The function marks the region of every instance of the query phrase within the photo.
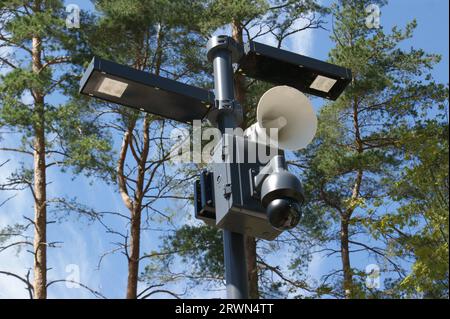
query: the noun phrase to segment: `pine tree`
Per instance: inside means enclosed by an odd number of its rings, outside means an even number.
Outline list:
[[[12,132],[8,138],[9,143],[17,143],[11,147],[2,146],[0,150],[32,157],[33,163],[32,168],[25,167],[19,172],[13,174],[7,187],[20,185],[28,187],[34,199],[34,241],[33,245],[34,263],[34,276],[33,291],[34,297],[39,299],[46,298],[48,285],[47,276],[47,247],[51,246],[47,237],[47,213],[50,200],[47,195],[47,172],[50,168],[59,166],[63,169],[72,167],[76,173],[83,172],[94,174],[107,167],[110,156],[110,146],[93,119],[93,113],[85,102],[76,98],[77,86],[77,77],[81,72],[79,61],[83,61],[86,51],[85,42],[79,30],[66,28],[66,17],[65,8],[62,1],[12,1],[2,1],[0,9],[0,44],[7,54],[0,57],[1,67],[5,72],[0,78],[0,126]],[[60,93],[66,97],[64,102],[58,102],[50,95]]]
[[[351,264],[351,255],[365,252],[374,256],[382,265],[386,276],[404,277],[405,273],[398,255],[392,255],[389,245],[383,245],[371,235],[371,222],[382,219],[385,210],[392,210],[388,205],[397,199],[391,196],[395,182],[405,177],[404,171],[411,162],[405,152],[407,148],[403,133],[413,130],[447,98],[446,89],[432,80],[431,74],[432,68],[439,60],[439,56],[416,49],[402,49],[402,42],[412,37],[416,22],[409,23],[404,30],[394,27],[390,33],[382,29],[368,28],[365,24],[367,16],[365,8],[372,3],[382,6],[384,1],[360,1],[340,0],[332,8],[334,22],[332,39],[337,46],[330,52],[330,62],[353,69],[353,79],[351,84],[337,101],[326,105],[320,110],[319,127],[315,141],[308,150],[304,159],[307,167],[308,213],[329,223],[329,230],[322,235],[331,255],[340,253],[342,267],[333,274],[339,275],[328,293],[349,298],[375,296],[363,283],[365,279],[364,269],[359,270]],[[324,278],[330,279],[332,273]]]
[[[202,63],[198,61],[198,52],[204,45],[197,22],[202,13],[201,1],[191,1],[188,7],[184,1],[151,0],[143,1],[119,1],[95,0],[96,7],[101,14],[98,24],[97,34],[93,34],[91,45],[96,55],[158,75],[183,81],[188,78],[195,81],[194,73],[202,68]],[[143,214],[160,213],[156,207],[156,200],[161,199],[175,199],[172,195],[174,187],[181,187],[186,176],[178,177],[167,168],[171,145],[167,143],[168,138],[167,133],[172,124],[159,117],[121,107],[108,106],[118,117],[112,120],[113,126],[123,134],[116,168],[117,186],[122,199],[129,212],[129,230],[122,236],[126,241],[120,246],[127,258],[128,272],[126,298],[133,299],[150,293],[137,292],[140,263],[145,259],[151,258],[151,254],[142,253],[140,240],[141,236]]]

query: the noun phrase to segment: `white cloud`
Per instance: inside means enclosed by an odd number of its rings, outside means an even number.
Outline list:
[[[286,43],[286,49],[296,53],[308,56],[312,56],[314,47],[314,29],[308,29],[298,32],[287,38]],[[307,22],[305,19],[298,19],[294,24],[292,28],[296,29],[304,27]]]

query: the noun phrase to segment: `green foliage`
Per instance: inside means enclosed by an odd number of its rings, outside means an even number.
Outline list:
[[[86,59],[87,49],[83,31],[75,31],[67,29],[65,24],[66,12],[62,1],[43,1],[40,5],[36,2],[3,1],[0,13],[3,21],[0,30],[5,39],[3,46],[9,47],[15,54],[4,58],[15,67],[0,75],[0,126],[10,129],[21,138],[22,148],[30,151],[37,123],[41,120],[41,113],[37,105],[37,93],[43,96],[44,103],[43,108],[44,126],[47,143],[47,153],[53,157],[62,169],[73,167],[75,174],[84,171],[89,174],[97,173],[102,176],[112,173],[108,168],[112,153],[110,142],[111,138],[100,126],[93,108],[78,95],[78,76],[83,71],[79,62]],[[42,50],[40,57],[42,67],[38,70],[32,68],[32,37],[40,37]],[[60,103],[54,103],[56,95],[64,95],[59,98]],[[83,14],[87,22],[92,17]]]
[[[411,273],[393,287],[407,296],[419,294],[425,297],[432,298],[448,298],[449,262],[449,249],[448,245],[449,235],[449,174],[448,170],[449,164],[448,123],[439,121],[438,119],[427,121],[413,130],[405,133],[403,137],[406,154],[410,160],[408,166],[403,170],[401,178],[391,184],[391,196],[400,206],[395,212],[386,214],[370,225],[376,236],[382,236],[391,239],[392,250],[397,254],[414,260]]]
[[[230,1],[224,0],[210,0],[206,1],[207,13],[207,18],[204,22],[204,28],[209,31],[225,25],[229,24],[234,20],[242,22],[262,17],[268,10],[270,6],[269,1],[265,0],[247,0],[249,1],[235,0]]]
[[[417,25],[414,20],[402,30],[395,26],[389,33],[382,29],[370,29],[365,26],[366,13],[364,9],[371,1],[349,1],[341,0],[331,7],[335,19],[332,38],[337,45],[330,53],[330,62],[353,69],[353,80],[351,84],[337,101],[326,105],[320,110],[318,131],[314,143],[306,150],[307,170],[306,190],[309,199],[306,211],[325,214],[331,225],[320,237],[331,245],[337,239],[341,220],[348,221],[351,228],[350,235],[357,232],[359,240],[364,234],[369,247],[380,245],[381,235],[375,235],[385,223],[389,227],[423,226],[426,220],[413,204],[418,202],[407,200],[401,196],[413,196],[412,192],[402,192],[404,188],[413,186],[430,194],[434,188],[448,187],[444,176],[448,176],[448,169],[440,169],[440,179],[434,180],[423,178],[425,169],[428,173],[435,170],[429,160],[415,167],[417,157],[434,154],[445,157],[445,144],[440,133],[440,144],[429,137],[437,133],[435,126],[439,127],[443,120],[438,120],[439,112],[446,107],[448,92],[446,87],[433,81],[431,75],[432,67],[441,60],[438,55],[426,53],[419,49],[404,49],[402,42],[411,38]],[[377,251],[375,258],[394,266],[386,270],[386,276],[401,276],[401,260],[405,255],[398,252],[392,255],[391,240],[385,237],[385,246]],[[415,251],[412,257],[417,259],[411,274],[401,284],[408,284],[413,276],[420,276],[424,281],[433,267],[431,261],[427,268],[422,264],[426,258],[422,250],[401,244],[401,250]],[[363,282],[359,277],[364,274],[353,268],[355,275],[353,297],[369,296],[370,292],[361,293],[359,282]],[[430,214],[438,214],[440,222],[448,220],[448,210],[429,208]],[[433,264],[441,279],[445,277],[444,265]],[[443,258],[448,250],[443,244],[436,254]],[[416,235],[424,240],[425,233],[434,233],[425,227],[424,232]],[[395,203],[402,205],[398,210],[386,208]],[[421,185],[416,185],[413,179],[422,176]],[[343,289],[339,282],[335,281],[335,290]],[[414,218],[402,216],[414,211]],[[412,144],[425,149],[411,149]],[[448,203],[448,195],[441,204]],[[352,245],[356,249],[362,246]],[[385,1],[378,1],[379,6]]]
[[[204,226],[200,227],[188,226],[187,225],[182,227],[174,234],[164,238],[163,251],[167,250],[176,251],[184,263],[189,265],[190,273],[196,277],[202,277],[206,278],[211,277],[221,278],[223,275],[224,264],[223,263],[223,253],[222,232],[212,227]],[[172,256],[167,258],[174,258]]]

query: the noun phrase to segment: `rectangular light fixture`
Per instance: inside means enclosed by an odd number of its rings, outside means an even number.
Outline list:
[[[97,90],[98,92],[117,97],[121,97],[128,86],[128,84],[124,82],[119,81],[105,77],[106,78],[103,78]]]
[[[313,89],[328,93],[332,88],[337,81],[338,80],[330,78],[320,75],[318,75],[315,79],[310,86],[311,89]]]
[[[351,70],[337,65],[325,62],[291,52],[266,45],[258,42],[250,41],[244,45],[244,54],[240,60],[237,70],[242,74],[255,79],[279,85],[287,85],[295,88],[305,93],[333,100],[337,99],[351,81],[352,77]]]
[[[178,121],[188,123],[196,119],[202,120],[209,111],[209,107],[214,104],[214,94],[210,91],[176,81],[99,58],[94,57],[84,74],[80,82],[80,93],[98,98],[105,101],[133,108],[142,111]]]

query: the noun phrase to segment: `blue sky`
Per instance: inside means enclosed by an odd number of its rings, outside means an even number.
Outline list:
[[[104,259],[100,270],[96,270],[100,255],[114,247],[111,243],[119,239],[105,233],[105,229],[97,223],[90,223],[82,218],[71,217],[58,224],[51,224],[49,228],[49,240],[62,241],[62,248],[49,250],[49,279],[65,278],[73,274],[74,264],[80,271],[80,281],[100,291],[110,298],[122,298],[125,294],[127,267],[125,256],[118,254],[110,255]],[[405,43],[405,47],[413,46],[429,52],[443,54],[443,59],[436,67],[433,73],[436,80],[447,83],[449,76],[448,52],[449,46],[449,33],[448,0],[392,0],[388,6],[381,8],[381,25],[388,30],[394,25],[403,26],[415,17],[419,23],[413,39]],[[49,194],[55,196],[65,195],[70,198],[77,197],[78,201],[101,211],[117,211],[128,214],[115,188],[104,183],[82,177],[72,180],[70,175],[52,169],[49,173]],[[289,42],[288,49],[320,59],[326,59],[332,44],[329,38],[329,31],[313,30],[294,36]],[[0,210],[0,227],[20,220],[23,215],[32,216],[32,201],[29,193],[21,192]],[[23,275],[32,264],[31,255],[23,250],[17,253],[12,250],[0,254],[0,269],[15,271]],[[0,276],[0,298],[27,298],[27,293],[20,282]],[[49,288],[49,298],[91,298],[92,294],[82,289],[65,287],[63,283]],[[318,277],[328,269],[338,266],[339,259],[325,260],[316,255],[311,265],[310,274],[314,277]],[[158,238],[161,232],[143,232],[142,249],[144,253],[157,248],[159,242]],[[169,206],[173,210],[178,210],[182,212],[177,220],[178,224],[195,222],[192,218],[192,211],[181,208],[179,203],[166,202],[161,204],[162,208]],[[0,179],[5,178],[23,159],[17,155],[0,153],[0,163],[4,159],[12,159],[10,165],[0,169]],[[203,292],[200,288],[191,292],[191,297],[224,297],[224,290]],[[107,223],[118,229],[125,229],[126,224],[117,218],[108,218]],[[66,2],[78,4],[83,8],[92,9],[92,5],[87,1],[73,1]],[[354,262],[362,266],[373,262],[369,257]],[[167,287],[179,292],[185,290],[183,285]],[[314,105],[318,110],[323,102],[319,99],[314,99]],[[0,202],[11,195],[1,192]],[[331,1],[322,1],[325,5]],[[326,29],[332,29],[329,23]],[[271,39],[265,39],[269,45]],[[186,265],[179,265],[180,270]]]

